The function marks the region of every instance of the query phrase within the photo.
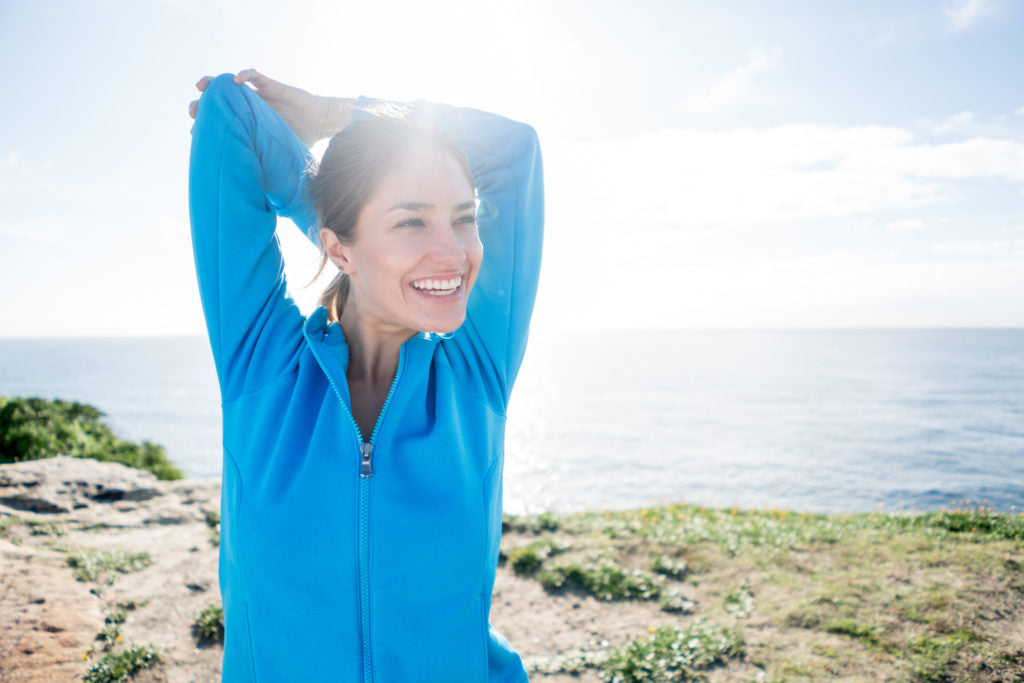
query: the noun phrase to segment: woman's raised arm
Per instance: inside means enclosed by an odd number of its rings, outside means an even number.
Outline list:
[[[281,252],[275,233],[277,215],[289,217],[307,234],[317,224],[305,174],[311,159],[308,150],[279,115],[249,87],[237,84],[230,73],[199,83],[204,91],[196,107],[190,160],[189,199],[193,244],[199,287],[224,402],[263,386],[290,370],[302,341],[302,315],[287,294]]]
[[[355,100],[321,97],[275,81],[253,70],[242,71],[234,78],[234,83],[250,82],[258,93],[240,86],[251,108],[254,101],[272,106],[283,119],[261,125],[271,133],[260,138],[282,153],[269,167],[257,149],[258,162],[265,164],[264,181],[270,180],[267,197],[271,209],[288,210],[311,240],[317,241],[309,229],[316,222],[308,192],[308,178],[296,170],[308,163],[308,153],[296,135],[309,142],[332,135],[346,126],[353,116],[403,115],[440,128],[457,140],[468,156],[481,204],[478,223],[484,249],[484,263],[469,300],[466,321],[452,339],[475,364],[489,366],[497,394],[506,402],[523,357],[539,276],[543,227],[543,173],[538,137],[532,127],[497,115],[471,109],[424,102],[403,105],[365,97]],[[288,188],[286,197],[272,186],[282,183]],[[279,125],[291,126],[291,135],[282,135]],[[282,276],[278,289],[284,294]],[[275,248],[270,255],[280,258]]]

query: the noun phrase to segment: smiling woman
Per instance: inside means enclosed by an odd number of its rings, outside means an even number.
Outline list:
[[[469,162],[455,141],[435,130],[396,119],[369,119],[350,124],[332,138],[313,183],[316,210],[321,222],[322,262],[331,260],[341,271],[320,300],[332,320],[341,321],[344,328],[398,323],[410,331],[452,332],[463,323],[467,298],[482,259],[482,248],[477,232],[475,195]]]
[[[522,359],[539,273],[543,207],[540,152],[533,128],[492,114],[421,102],[409,109],[409,121],[374,120],[374,101],[316,97],[249,71],[199,82],[190,172],[190,205],[196,266],[222,397],[224,448],[220,574],[225,616],[224,681],[526,681],[526,672],[514,647],[488,624],[501,529],[505,408]],[[315,312],[305,319],[286,291],[281,252],[275,234],[276,216],[289,216],[344,273]],[[311,188],[309,143],[335,132]],[[489,209],[477,216],[478,201]]]

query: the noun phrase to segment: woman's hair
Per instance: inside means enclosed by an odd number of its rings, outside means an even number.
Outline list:
[[[369,118],[352,122],[331,139],[312,181],[313,199],[320,226],[330,229],[342,244],[351,244],[356,237],[355,230],[358,219],[376,188],[386,175],[397,167],[420,147],[433,145],[452,154],[473,184],[469,162],[464,152],[455,140],[439,130],[396,118]],[[329,319],[340,320],[349,290],[349,276],[340,271],[320,297],[319,303],[327,309]],[[325,246],[321,243],[321,259],[316,277],[322,272],[328,260]]]

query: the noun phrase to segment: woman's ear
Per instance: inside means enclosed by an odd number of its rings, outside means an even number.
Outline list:
[[[350,274],[354,273],[354,269],[349,258],[350,252],[349,248],[340,241],[334,231],[324,226],[320,231],[320,238],[329,260],[343,272]]]

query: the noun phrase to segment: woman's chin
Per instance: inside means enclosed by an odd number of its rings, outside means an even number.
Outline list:
[[[465,311],[460,317],[443,320],[433,320],[427,326],[423,328],[423,331],[442,335],[446,334],[450,334],[456,331],[463,323],[465,319]]]

